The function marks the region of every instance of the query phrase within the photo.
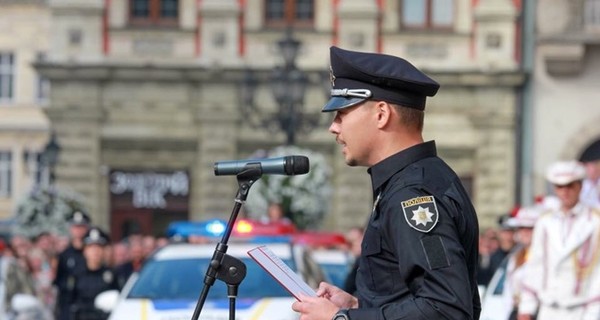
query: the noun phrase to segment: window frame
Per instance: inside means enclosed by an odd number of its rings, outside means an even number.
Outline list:
[[[5,82],[0,80],[0,103],[12,103],[15,98],[16,80],[15,82],[16,74],[16,56],[13,52],[9,51],[0,51],[0,78],[3,80],[9,80]]]
[[[169,0],[147,0],[149,9],[148,7],[149,12],[147,17],[135,17],[133,13],[134,6],[134,2],[140,0],[128,0],[128,21],[129,25],[133,26],[146,27],[177,27],[179,23],[179,19],[181,14],[180,5],[181,4],[180,0],[175,0],[177,7],[176,17],[162,17],[160,14],[161,8],[161,4],[165,1],[171,1]]]
[[[437,0],[423,0],[425,8],[424,9],[424,17],[423,24],[409,24],[405,23],[404,18],[405,3],[410,0],[403,0],[400,5],[399,10],[400,8],[400,25],[401,29],[411,30],[434,31],[452,31],[456,22],[456,1],[452,0],[443,0],[446,1],[451,1],[452,13],[451,22],[448,24],[438,24],[433,20],[434,10],[434,2]]]
[[[12,196],[13,180],[13,156],[12,151],[0,150],[0,197],[9,198]]]
[[[284,5],[283,11],[284,15],[283,19],[277,19],[269,18],[269,8],[271,7],[269,2],[274,0],[265,0],[263,9],[264,25],[269,28],[283,28],[287,27],[302,28],[310,28],[314,27],[315,15],[315,0],[309,0],[311,3],[311,15],[310,19],[298,19],[296,16],[298,5],[296,0],[282,0]]]
[[[45,105],[49,103],[50,85],[50,80],[38,73],[36,73],[35,86],[36,90],[35,97],[38,103]],[[45,61],[46,57],[45,53],[39,52],[37,55],[37,61]]]
[[[584,27],[587,31],[596,32],[600,31],[600,0],[584,0],[584,14],[583,21]]]

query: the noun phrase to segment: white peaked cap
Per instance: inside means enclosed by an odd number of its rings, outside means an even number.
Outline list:
[[[560,161],[552,164],[548,169],[546,175],[546,179],[551,183],[555,185],[566,185],[572,182],[581,180],[585,179],[586,175],[586,171],[584,166],[580,163],[576,161]]]

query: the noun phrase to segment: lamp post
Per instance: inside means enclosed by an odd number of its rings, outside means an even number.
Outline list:
[[[58,143],[56,139],[56,133],[52,132],[50,139],[46,145],[41,155],[41,159],[44,166],[48,171],[48,185],[53,188],[55,177],[55,167],[58,162],[58,158],[61,150],[61,146]]]
[[[296,66],[296,60],[302,43],[293,37],[291,28],[287,28],[284,38],[277,42],[277,48],[283,59],[283,65],[275,67],[268,80],[278,107],[277,112],[269,114],[258,107],[255,103],[254,98],[257,87],[260,81],[253,70],[247,70],[242,87],[242,113],[253,127],[266,128],[272,132],[283,131],[286,135],[286,145],[294,145],[296,141],[296,133],[300,131],[308,131],[320,123],[318,115],[314,116],[309,115],[304,112],[304,99],[309,81],[307,74]]]

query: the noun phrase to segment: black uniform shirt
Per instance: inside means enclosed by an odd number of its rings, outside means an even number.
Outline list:
[[[396,154],[371,167],[368,171],[371,176],[375,201],[373,211],[364,235],[357,279],[359,309],[352,309],[348,312],[351,319],[479,319],[480,303],[476,280],[476,271],[478,252],[478,223],[475,211],[457,175],[436,154],[435,142],[431,141],[411,147]]]
[[[69,245],[66,249],[59,254],[58,259],[57,270],[57,274],[55,280],[55,284],[60,288],[58,289],[63,290],[67,288],[67,280],[69,276],[80,272],[85,269],[85,260],[82,249],[76,249],[73,245]]]
[[[89,270],[86,267],[84,271],[76,275],[74,293],[72,302],[75,310],[89,311],[93,309],[96,296],[102,292],[113,289],[118,290],[118,285],[114,273],[108,268],[104,266],[97,270]]]

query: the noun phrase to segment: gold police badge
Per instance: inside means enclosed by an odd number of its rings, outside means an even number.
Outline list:
[[[435,200],[433,196],[421,196],[401,202],[403,210],[404,216],[409,226],[418,231],[426,233],[432,230],[438,222],[439,216]]]

